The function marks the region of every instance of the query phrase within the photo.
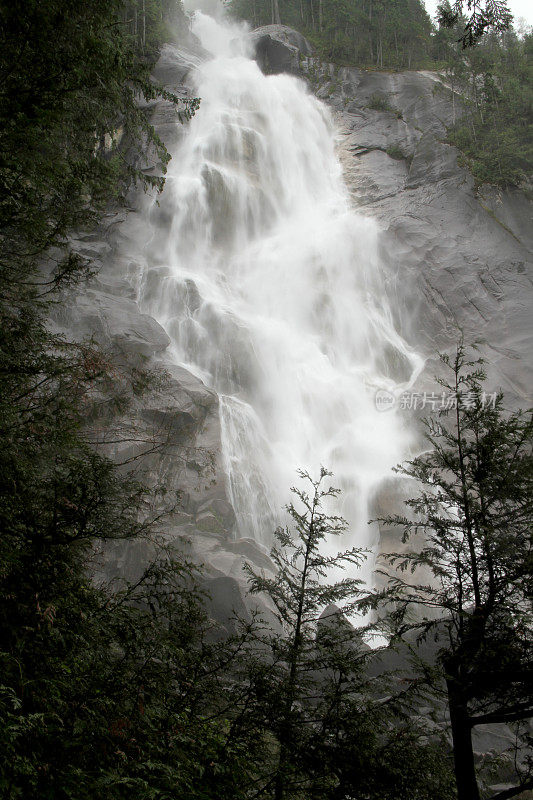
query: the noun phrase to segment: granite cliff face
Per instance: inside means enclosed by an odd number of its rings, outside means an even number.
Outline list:
[[[383,250],[398,283],[398,321],[404,335],[431,359],[436,350],[445,350],[457,341],[458,328],[464,332],[466,341],[486,340],[485,352],[489,365],[489,383],[496,388],[500,385],[514,404],[527,405],[532,384],[531,339],[531,247],[532,243],[531,204],[520,190],[500,191],[487,186],[475,188],[472,178],[461,164],[458,152],[442,140],[455,112],[450,93],[433,73],[367,73],[353,69],[342,69],[338,75],[339,87],[334,86],[331,100],[338,113],[342,139],[340,147],[348,185],[357,205],[378,220],[384,231]],[[382,111],[367,108],[377,96],[383,97],[392,110]]]
[[[52,324],[57,332],[66,334],[71,341],[95,341],[110,362],[113,379],[109,391],[96,398],[98,413],[88,422],[99,448],[149,485],[164,488],[167,506],[178,502],[178,512],[163,519],[154,532],[162,542],[173,547],[205,565],[204,584],[212,598],[210,611],[214,620],[227,624],[236,609],[245,617],[247,612],[241,596],[244,583],[242,568],[245,558],[257,566],[270,568],[270,561],[265,550],[251,539],[233,540],[234,513],[226,497],[226,480],[220,461],[220,426],[217,395],[186,369],[175,364],[169,351],[170,338],[156,320],[141,311],[135,288],[137,265],[127,255],[127,226],[136,224],[136,211],[132,207],[124,213],[108,215],[98,232],[73,238],[70,244],[82,255],[96,257],[99,263],[99,276],[88,285],[72,292],[63,305],[55,310]],[[128,542],[109,545],[101,555],[98,575],[106,580],[135,580],[154,555],[154,548],[147,542]],[[111,410],[116,396],[128,404],[125,412],[116,416]],[[141,392],[144,373],[151,375],[152,388]]]
[[[304,65],[304,60],[312,57],[313,51],[311,46],[303,35],[292,29],[282,25],[270,25],[254,29],[251,35],[251,40],[255,48],[255,57],[263,72],[267,74],[273,74],[286,73],[301,76]]]
[[[381,255],[388,268],[390,292],[398,299],[393,308],[397,330],[429,360],[414,389],[433,391],[434,352],[454,346],[461,327],[467,340],[486,338],[491,385],[503,388],[515,404],[526,405],[531,384],[531,338],[528,313],[531,307],[530,208],[524,194],[516,190],[498,192],[488,187],[475,188],[468,172],[459,164],[457,150],[444,143],[445,130],[460,105],[434,73],[372,73],[317,64],[307,43],[298,33],[275,25],[253,32],[258,62],[266,72],[299,74],[333,109],[339,130],[338,149],[348,187],[356,207],[379,223]],[[54,325],[78,341],[91,336],[113,357],[133,410],[119,423],[132,434],[121,438],[135,440],[116,445],[109,434],[106,449],[121,462],[133,463],[151,483],[180,494],[180,512],[162,528],[161,535],[206,565],[206,587],[212,595],[212,616],[226,626],[233,610],[246,614],[251,601],[246,597],[242,566],[246,559],[258,568],[271,569],[266,549],[251,538],[235,538],[235,513],[228,499],[227,480],[222,462],[219,398],[187,368],[177,365],[169,335],[146,311],[151,281],[159,281],[166,267],[163,263],[141,279],[143,254],[137,247],[145,200],[133,192],[127,209],[108,214],[99,231],[72,237],[73,249],[95,260],[101,271],[89,286],[74,293],[55,317]],[[188,94],[187,75],[202,49],[191,39],[183,53],[164,49],[154,76],[175,91]],[[150,555],[145,545],[128,544],[105,554],[105,574],[132,578]],[[156,103],[150,110],[156,130],[170,147],[188,128],[176,125],[176,111],[165,103]],[[140,368],[167,370],[164,384],[141,396],[135,392],[135,376]],[[384,513],[393,509],[401,499],[401,487],[393,479],[374,499],[375,508]],[[147,174],[159,171],[160,164],[144,163]],[[191,284],[189,302],[194,303],[195,286]]]

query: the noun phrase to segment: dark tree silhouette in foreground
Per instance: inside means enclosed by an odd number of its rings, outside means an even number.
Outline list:
[[[414,513],[409,518],[395,515],[381,521],[404,529],[404,541],[419,533],[423,538],[422,548],[417,553],[388,555],[385,559],[399,571],[390,581],[387,598],[397,600],[396,612],[400,621],[411,608],[438,610],[440,617],[420,624],[423,634],[433,630],[438,636],[440,651],[438,657],[445,683],[453,738],[455,769],[459,800],[477,800],[480,796],[474,762],[472,730],[482,724],[512,724],[517,726],[517,738],[524,747],[530,735],[520,726],[533,716],[533,635],[532,630],[533,562],[532,543],[533,425],[531,413],[504,413],[501,393],[489,403],[483,389],[484,373],[481,359],[470,360],[462,342],[454,358],[443,356],[442,361],[451,378],[439,381],[446,391],[455,393],[458,402],[452,418],[444,417],[441,426],[429,419],[426,434],[430,449],[398,470],[418,482],[420,494],[406,503]],[[509,798],[533,786],[533,765],[527,758],[517,759],[517,786],[494,795],[500,799]],[[402,577],[401,572],[413,572],[420,567],[433,574],[428,585],[415,585]]]

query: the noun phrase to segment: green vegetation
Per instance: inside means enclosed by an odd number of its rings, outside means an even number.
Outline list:
[[[383,68],[420,68],[428,63],[432,25],[430,19],[421,0],[315,0],[278,0],[280,21],[299,30],[312,41],[322,59],[339,64]],[[254,26],[269,24],[275,21],[270,0],[231,0],[229,6],[235,15],[250,20]]]
[[[419,0],[238,0],[237,0],[229,0],[228,6],[236,16],[249,20],[254,27],[270,24],[284,24],[300,30],[315,44],[320,57],[334,63],[387,69],[420,68],[431,63],[431,46],[432,24],[423,2]],[[500,33],[510,28],[512,18],[505,0],[456,0],[452,6],[447,2],[441,4],[438,13],[438,24],[441,29],[453,29],[463,48],[474,47],[486,32]],[[468,15],[463,17],[463,8]]]
[[[374,93],[370,98],[368,103],[367,108],[374,110],[381,111],[386,111],[390,112],[394,111],[394,110],[389,101],[388,97],[382,94],[378,93]]]
[[[453,121],[448,140],[460,149],[477,182],[494,184],[502,187],[519,185],[530,177],[533,158],[532,111],[532,32],[526,32],[519,37],[510,26],[511,20],[504,3],[474,3],[468,6],[468,16],[461,15],[461,2],[453,4],[443,0],[438,9],[439,26],[434,28],[420,0],[333,0],[327,3],[316,0],[278,0],[275,11],[270,0],[231,0],[229,7],[236,16],[247,19],[255,26],[271,23],[278,14],[282,23],[300,30],[315,46],[319,58],[340,65],[350,65],[373,69],[430,69],[444,71],[452,91]],[[375,93],[370,100],[367,108],[401,114],[391,104],[386,95]]]
[[[457,45],[449,36],[438,44],[438,48],[445,60],[445,72],[456,95],[454,101],[461,110],[449,133],[449,140],[464,153],[473,175],[478,183],[491,183],[502,187],[520,184],[530,178],[533,159],[533,35],[530,31],[519,38],[511,29],[503,35],[489,34],[474,48],[458,54]]]
[[[509,29],[512,19],[512,15],[508,8],[507,0],[454,0],[453,5],[447,2],[440,5],[437,16],[439,24],[443,28],[454,29],[460,22],[460,39],[463,49],[475,46],[486,32],[502,32]],[[464,17],[465,9],[468,15]]]
[[[348,576],[365,561],[366,552],[355,549],[329,556],[324,554],[324,544],[346,531],[345,519],[327,513],[326,507],[340,492],[327,484],[330,473],[323,469],[316,480],[301,471],[304,488],[292,488],[297,501],[287,508],[293,527],[277,530],[271,556],[276,569],[273,577],[248,569],[252,594],[266,594],[273,603],[280,632],[267,629],[259,632],[260,659],[254,666],[255,706],[261,710],[264,728],[277,746],[273,748],[260,797],[287,798],[309,797],[324,800],[349,797],[400,800],[426,799],[453,800],[454,792],[449,760],[436,758],[443,743],[438,735],[428,740],[429,728],[409,718],[409,692],[400,691],[385,677],[369,680],[368,666],[376,655],[363,641],[371,626],[354,629],[344,615],[354,613],[364,592],[360,579]],[[331,571],[349,574],[334,583],[328,580]]]
[[[395,145],[391,145],[385,151],[389,156],[395,160],[402,160],[406,158],[402,150],[399,146]]]
[[[131,476],[125,476],[90,446],[85,425],[100,391],[112,395],[121,371],[91,344],[73,344],[51,334],[44,323],[51,303],[61,303],[61,289],[90,275],[92,266],[69,252],[65,239],[72,226],[93,226],[109,199],[117,200],[134,180],[160,187],[163,181],[145,177],[126,156],[127,147],[155,147],[163,164],[169,157],[137,103],[137,97],[173,99],[149,80],[150,54],[155,55],[166,8],[162,3],[128,4],[99,0],[79,2],[0,3],[0,415],[0,530],[0,796],[5,799],[144,797],[193,783],[202,757],[194,758],[195,740],[184,720],[191,694],[167,694],[173,680],[184,684],[185,653],[194,648],[201,628],[190,608],[195,594],[182,592],[188,567],[166,558],[148,568],[139,583],[117,595],[93,586],[86,572],[97,543],[145,536],[150,526],[149,492]],[[202,747],[218,747],[218,732],[206,725]],[[130,25],[132,9],[143,25]],[[179,760],[167,757],[178,748],[182,754]],[[159,28],[151,25],[156,10]]]

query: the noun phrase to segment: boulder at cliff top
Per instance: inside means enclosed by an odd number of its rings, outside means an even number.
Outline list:
[[[307,57],[312,55],[312,47],[302,34],[286,26],[280,25],[267,25],[254,30],[251,35],[256,51],[256,59],[263,72],[269,74],[288,73],[301,74],[301,56]]]

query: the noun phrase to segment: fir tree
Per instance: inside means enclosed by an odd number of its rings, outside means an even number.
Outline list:
[[[437,683],[443,678],[451,722],[458,800],[474,800],[480,796],[472,746],[472,730],[482,724],[519,723],[533,717],[532,605],[533,589],[532,531],[533,463],[532,457],[533,425],[531,413],[504,413],[502,394],[491,398],[485,393],[482,360],[470,360],[462,343],[453,359],[443,355],[442,363],[452,377],[441,379],[441,385],[458,399],[452,419],[443,418],[439,426],[429,419],[427,428],[428,450],[398,470],[419,484],[420,494],[407,502],[415,518],[394,515],[381,522],[403,528],[404,541],[417,534],[422,538],[420,551],[385,557],[398,572],[380,599],[395,600],[397,619],[409,629],[405,615],[414,607],[433,611],[429,619],[417,626],[425,637],[434,630],[439,644]],[[533,786],[532,765],[517,759],[517,786],[494,797],[509,798]],[[414,571],[421,566],[433,576],[427,584],[414,583],[401,575],[402,571]],[[516,735],[522,748],[528,740],[527,729],[519,728]]]

